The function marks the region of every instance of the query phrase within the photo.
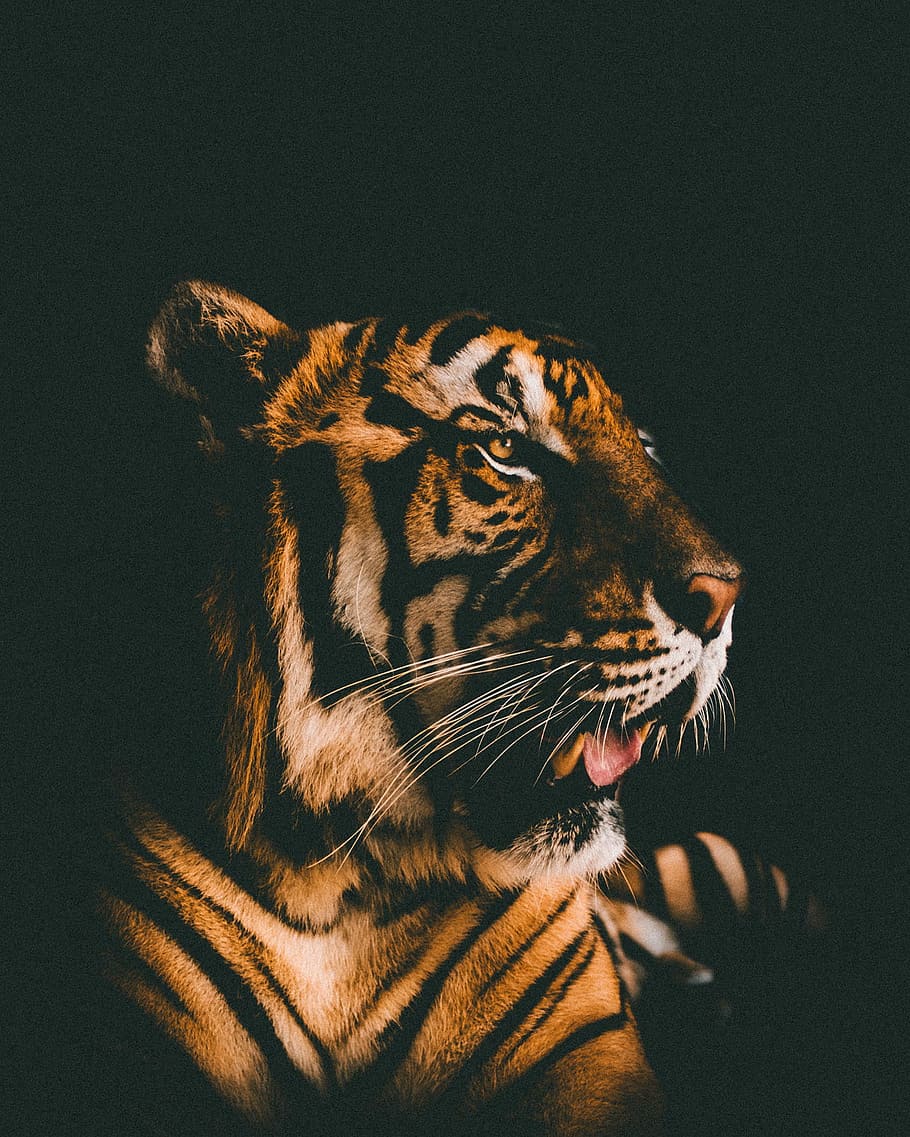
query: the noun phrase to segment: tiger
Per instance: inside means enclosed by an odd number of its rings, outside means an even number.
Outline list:
[[[648,1135],[662,1132],[663,1096],[642,1045],[624,976],[615,906],[596,882],[624,853],[620,789],[626,773],[718,704],[744,570],[672,488],[593,349],[553,328],[524,326],[472,310],[426,322],[371,318],[296,331],[241,295],[217,284],[191,280],[175,286],[149,328],[146,361],[153,377],[188,417],[217,528],[199,606],[223,694],[218,708],[220,768],[214,795],[186,791],[174,761],[163,779],[132,769],[121,784],[121,819],[111,832],[112,866],[101,904],[112,939],[107,978],[190,1063],[242,1132],[407,1132]]]

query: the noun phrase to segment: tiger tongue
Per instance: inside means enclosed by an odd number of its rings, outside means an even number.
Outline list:
[[[598,786],[610,785],[615,782],[632,766],[640,759],[642,744],[642,734],[638,731],[633,731],[629,736],[623,736],[617,731],[611,729],[604,733],[593,734],[589,733],[584,734],[583,755],[585,769],[591,782]]]

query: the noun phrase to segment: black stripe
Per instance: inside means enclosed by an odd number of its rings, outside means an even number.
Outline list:
[[[605,1016],[588,1023],[572,1032],[544,1056],[522,1073],[519,1079],[509,1087],[509,1093],[520,1097],[520,1087],[536,1079],[541,1071],[554,1065],[571,1052],[604,1035],[624,1028],[629,1021],[625,1006],[621,1011],[609,1016]]]
[[[368,320],[356,322],[345,334],[342,341],[343,348],[346,353],[352,355],[358,355],[364,340],[371,329],[371,322]]]
[[[472,340],[486,333],[490,326],[487,318],[475,313],[470,313],[454,320],[441,330],[433,343],[430,353],[430,363],[441,367],[447,363]]]
[[[506,914],[523,893],[519,890],[512,890],[497,899],[487,910],[479,921],[454,946],[443,961],[425,981],[415,996],[383,1030],[376,1041],[381,1052],[374,1064],[355,1079],[357,1093],[365,1092],[368,1098],[375,1098],[393,1077],[396,1070],[406,1058],[423,1023],[452,971],[486,932]]]
[[[313,653],[313,677],[311,687],[315,695],[333,691],[359,680],[372,672],[373,666],[364,643],[334,619],[329,566],[337,554],[347,509],[338,478],[335,454],[327,444],[311,442],[291,449],[279,461],[283,501],[291,519],[298,525],[300,570],[298,576],[299,599]]]
[[[508,554],[510,561],[518,554],[532,541],[537,537],[537,531],[532,528],[522,530],[511,530],[506,534],[500,534],[490,544],[490,549],[503,554]]]
[[[507,491],[498,489],[483,479],[465,470],[461,478],[461,487],[466,496],[481,505],[489,506],[506,495]]]
[[[388,382],[389,376],[383,368],[374,363],[370,362],[367,355],[359,385],[359,393],[366,398],[371,398],[383,389]]]
[[[783,908],[774,878],[771,869],[771,864],[766,859],[756,856],[764,884],[763,896],[764,900],[764,918],[769,923],[776,923],[783,917]]]
[[[644,896],[642,907],[653,914],[657,918],[667,923],[672,923],[669,915],[667,899],[659,869],[657,865],[654,848],[640,857],[644,883]]]
[[[388,972],[384,977],[382,989],[383,994],[391,993],[399,982],[406,977],[413,968],[417,966],[426,951],[426,944],[417,938],[399,960],[394,970]],[[357,1011],[349,1016],[346,1033],[349,1038],[360,1029],[376,1008],[374,1002],[364,1002]],[[361,1088],[354,1091],[361,1094]]]
[[[501,548],[507,546],[513,548],[516,544],[522,547],[536,534],[534,530],[527,529],[525,530],[510,528],[502,530],[493,538],[492,545],[493,548]]]
[[[650,970],[653,968],[655,961],[654,955],[645,948],[628,934],[625,932],[620,932],[620,944],[625,955],[630,959],[640,964]]]
[[[420,428],[425,428],[434,421],[403,397],[395,393],[382,389],[373,395],[364,412],[365,419],[372,423],[389,426],[405,432]]]
[[[300,333],[289,328],[275,336],[271,336],[263,347],[259,365],[262,373],[270,384],[276,384],[278,380],[290,375],[300,361],[310,350],[310,338],[308,332]]]
[[[716,865],[708,849],[700,839],[694,836],[679,842],[688,859],[693,886],[698,904],[702,914],[702,923],[705,933],[712,938],[726,935],[732,932],[739,921],[739,915],[728,885]]]
[[[501,347],[493,357],[475,371],[473,378],[477,388],[487,402],[510,411],[518,400],[517,398],[507,399],[502,397],[499,393],[498,388],[504,381],[509,384],[510,392],[514,384],[510,383],[504,369],[509,360],[512,347]]]
[[[445,537],[449,532],[452,514],[445,483],[441,478],[437,483],[436,489],[438,496],[434,511],[434,527],[439,535]]]
[[[116,953],[116,959],[112,959],[111,963],[119,976],[126,975],[131,979],[138,978],[155,992],[173,1011],[193,1017],[195,1016],[178,991],[166,984],[161,975],[139,954],[136,946],[123,940],[121,929],[114,924],[116,917],[105,912],[105,917],[110,920],[111,935],[117,937],[117,943],[111,954]],[[111,894],[111,899],[127,904],[122,897]]]
[[[270,778],[267,784],[263,810],[257,822],[257,832],[274,846],[278,853],[295,867],[300,868],[326,854],[351,835],[361,824],[370,807],[361,795],[333,799],[329,813],[318,814],[301,802],[296,793],[280,783],[278,771],[273,776],[270,770]],[[358,846],[358,863],[363,864],[362,846]],[[279,918],[285,919],[279,911]]]
[[[597,946],[595,941],[573,968],[567,972],[560,983],[549,995],[549,1003],[517,1038],[502,1055],[501,1061],[503,1065],[524,1045],[526,1041],[546,1023],[574,983],[587,971],[595,954]]]
[[[377,927],[386,927],[407,916],[412,915],[421,909],[428,906],[443,907],[454,900],[457,896],[465,896],[464,886],[437,882],[429,882],[419,886],[415,886],[398,900],[389,902],[380,909],[376,917]]]
[[[578,618],[572,625],[577,630],[585,633],[587,640],[613,633],[627,634],[639,631],[645,631],[650,633],[647,641],[647,646],[653,649],[653,655],[659,655],[666,654],[668,649],[657,649],[653,624],[647,620],[625,619],[610,619],[591,617]],[[635,636],[630,634],[629,645],[635,644]]]
[[[631,1000],[623,977],[618,947],[609,929],[597,912],[593,912],[592,917],[595,928],[601,941],[608,953],[619,985],[620,996],[623,1007],[627,1006]],[[635,952],[640,953],[646,951],[635,943],[635,950],[625,953],[635,959]],[[625,951],[626,941],[635,942],[620,932],[620,943]],[[646,952],[647,959],[653,960],[653,956]]]
[[[556,909],[540,922],[534,931],[507,960],[486,979],[478,991],[478,998],[484,994],[509,970],[523,957],[544,932],[548,930],[576,897],[577,893],[569,893]]]
[[[268,986],[271,994],[279,1000],[319,1057],[327,1085],[331,1088],[336,1084],[336,1076],[331,1056],[291,1002],[281,985],[261,955],[262,944],[250,930],[240,923],[231,912],[187,880],[155,853],[137,840],[131,843],[133,852],[140,857],[149,859],[173,880],[183,887],[196,899],[218,915],[229,925],[239,930],[241,938],[252,951],[252,956]],[[222,963],[231,973],[235,974],[229,964],[209,944],[209,954]],[[159,898],[164,911],[180,919],[177,913],[163,898]],[[183,927],[203,943],[208,944],[206,940],[183,922]],[[153,896],[158,896],[149,886],[137,880],[138,885]],[[271,1022],[263,1009],[263,1015],[271,1028]],[[252,991],[247,988],[250,998],[255,1001]],[[274,1028],[270,1031],[274,1037]],[[239,983],[239,976],[234,976]]]
[[[457,428],[461,428],[460,419],[467,417],[479,418],[489,422],[499,430],[505,430],[506,426],[503,422],[501,414],[492,411],[488,408],[475,404],[459,404],[450,412],[447,420],[449,424]],[[480,466],[484,461],[481,456],[474,451],[465,455],[464,462]],[[477,462],[468,456],[473,453],[476,457]]]
[[[422,651],[421,659],[427,659],[435,654],[435,647],[436,633],[434,627],[428,623],[423,623],[419,629],[418,636]]]
[[[613,964],[619,975],[619,964],[620,962],[617,951],[617,946],[609,928],[602,919],[597,912],[592,912],[592,920],[600,939],[608,953]],[[624,937],[621,933],[620,939],[624,944]]]
[[[573,660],[579,660],[606,664],[637,663],[648,662],[667,653],[669,648],[661,648],[654,650],[641,650],[629,648],[605,649],[576,647],[559,649],[560,653]],[[546,638],[550,629],[544,627],[540,629],[539,638]],[[554,628],[553,633],[561,636],[565,634],[564,628],[561,632]],[[630,676],[627,680],[632,681],[640,677]]]
[[[222,996],[243,1029],[259,1047],[265,1057],[270,1075],[293,1103],[305,1091],[315,1101],[318,1091],[292,1063],[267,1013],[248,986],[204,937],[182,919],[176,910],[143,881],[133,877],[131,901],[194,962]],[[324,1070],[329,1086],[336,1081],[332,1067]]]
[[[647,631],[653,630],[653,622],[644,618],[627,617],[610,620],[608,630],[619,632],[629,632],[642,630]]]
[[[382,318],[374,325],[372,340],[366,347],[364,353],[364,360],[370,363],[383,360],[389,355],[394,348],[402,328],[398,320],[391,318]]]
[[[584,345],[561,337],[556,337],[545,335],[540,339],[537,354],[547,361],[553,361],[565,364],[570,360],[578,361],[585,358],[586,352]]]
[[[736,849],[746,876],[748,891],[748,900],[747,909],[748,917],[757,923],[761,923],[766,917],[767,885],[762,870],[760,858],[751,851]]]
[[[443,1099],[458,1099],[463,1096],[468,1084],[496,1053],[510,1036],[535,1008],[559,975],[571,966],[578,956],[583,942],[590,932],[589,926],[582,929],[533,982],[487,1034],[446,1088]]]
[[[383,582],[383,609],[393,617],[410,596],[409,581],[412,565],[405,538],[405,516],[408,505],[413,497],[428,449],[426,440],[408,446],[393,458],[383,461],[369,461],[364,464],[363,474],[372,492],[375,515],[388,548],[388,563]],[[393,633],[399,633],[401,628],[393,627]]]
[[[525,563],[514,570],[502,582],[496,582],[485,597],[479,616],[480,623],[486,623],[497,605],[500,611],[504,608],[504,601],[516,597],[525,586],[532,582],[532,578],[541,571],[552,554],[556,534],[551,530],[547,536],[544,548],[530,557]],[[524,609],[518,606],[514,614],[519,616]]]

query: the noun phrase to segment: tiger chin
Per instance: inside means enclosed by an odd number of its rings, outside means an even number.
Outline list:
[[[506,1118],[512,1131],[543,1134],[658,1133],[661,1101],[616,970],[610,920],[591,883],[625,848],[618,788],[629,769],[718,698],[742,571],[679,499],[587,349],[552,332],[522,331],[474,311],[414,326],[374,318],[295,332],[250,301],[217,285],[189,281],[174,288],[149,331],[148,360],[152,374],[198,421],[198,446],[221,529],[202,608],[224,689],[222,792],[217,801],[181,802],[178,827],[163,792],[127,791],[119,850],[137,886],[109,890],[105,905],[118,945],[110,973],[246,1121],[273,1132],[292,1127],[301,1084],[330,1114],[445,1119],[457,1133],[480,1132]],[[237,976],[264,1014],[253,1029],[230,993]]]

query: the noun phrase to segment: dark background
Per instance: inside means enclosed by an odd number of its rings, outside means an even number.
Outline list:
[[[896,103],[901,21],[880,7],[775,16],[754,6],[704,4],[607,18],[600,5],[544,4],[482,14],[431,5],[398,17],[361,5],[303,4],[257,17],[240,4],[221,4],[217,21],[194,8],[31,20],[12,37],[16,73],[5,104],[14,178],[7,225],[13,251],[3,400],[13,468],[4,508],[16,526],[9,554],[12,663],[3,685],[17,730],[10,752],[11,891],[25,909],[34,943],[10,936],[12,970],[43,1050],[53,1027],[68,921],[87,893],[77,858],[64,851],[93,827],[92,786],[107,751],[146,728],[168,748],[159,704],[193,700],[179,632],[185,537],[196,516],[166,409],[142,371],[143,332],[171,282],[194,275],[233,286],[292,324],[468,305],[554,320],[600,346],[677,478],[750,569],[729,669],[737,692],[737,733],[730,746],[641,773],[633,798],[640,833],[662,839],[702,825],[754,841],[816,888],[833,913],[837,944],[803,968],[794,1005],[768,1012],[784,1045],[747,1101],[774,1100],[773,1119],[751,1131],[898,1133],[898,945],[905,880],[903,789],[906,743],[897,726],[898,619],[903,608],[903,470],[907,454],[895,335],[902,284],[896,187],[907,189]],[[34,1048],[22,1045],[22,1080],[33,1078]]]

